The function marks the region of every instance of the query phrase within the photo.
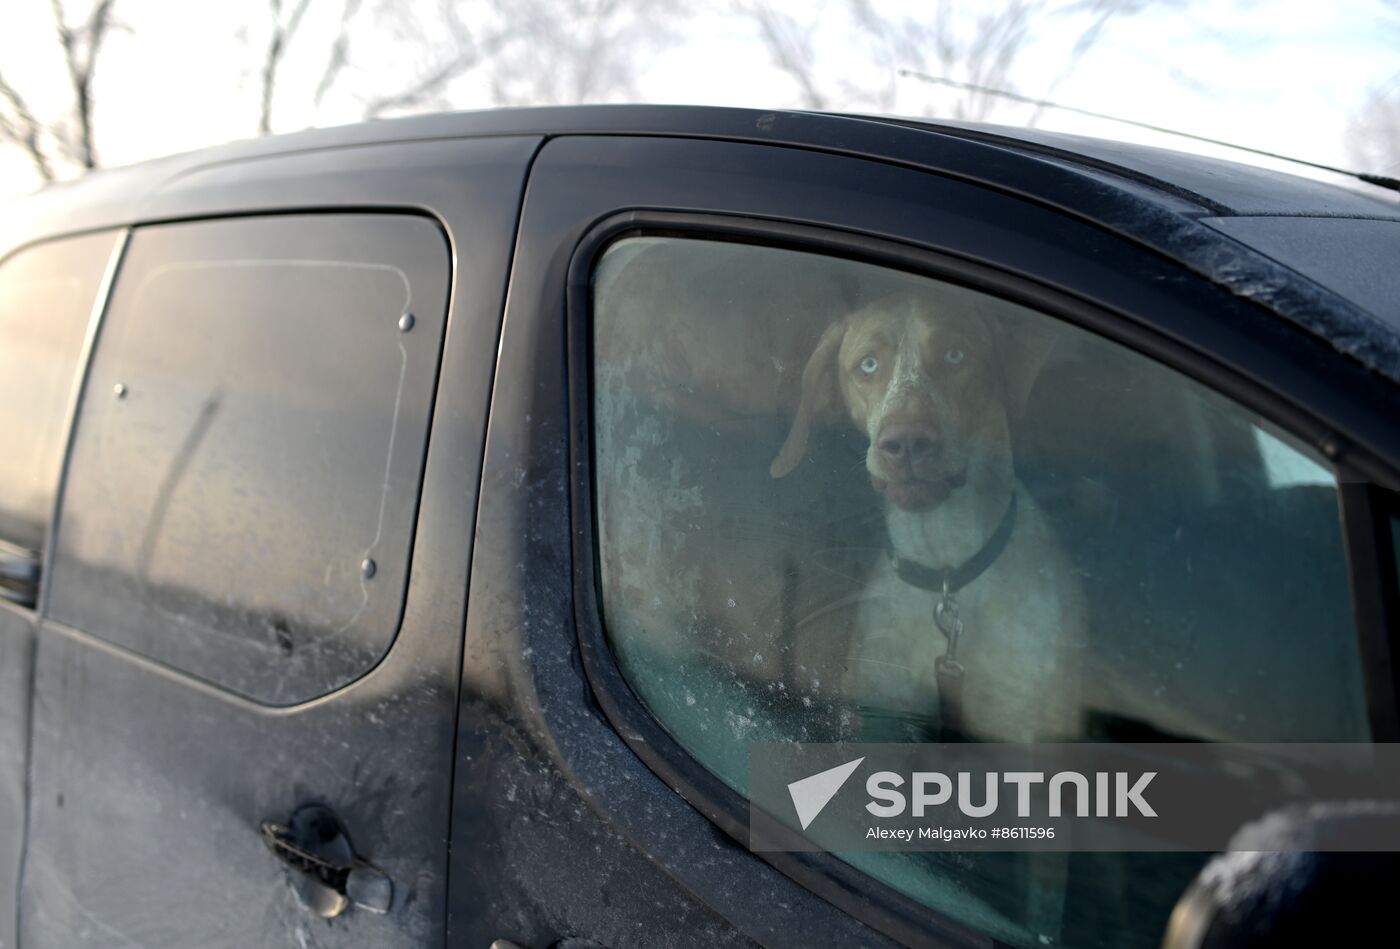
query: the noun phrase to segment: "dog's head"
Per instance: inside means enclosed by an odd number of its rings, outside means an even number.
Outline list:
[[[898,508],[914,511],[934,508],[967,481],[970,464],[989,458],[1003,459],[1010,477],[1009,419],[1020,414],[1054,338],[1016,321],[1015,326],[982,307],[960,305],[943,295],[902,292],[881,299],[847,316],[824,331],[803,373],[801,401],[791,429],[770,470],[774,478],[788,474],[803,458],[813,423],[824,416],[845,414],[870,439],[865,462],[874,488]]]

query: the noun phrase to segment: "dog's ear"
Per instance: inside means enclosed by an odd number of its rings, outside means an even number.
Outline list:
[[[838,396],[836,359],[846,328],[844,321],[839,321],[824,331],[803,372],[801,398],[792,426],[784,443],[770,466],[770,473],[773,478],[780,478],[791,472],[801,461],[805,454],[812,424],[816,418],[831,411]]]
[[[1037,314],[1023,316],[1000,316],[1000,347],[1006,410],[1010,419],[1018,419],[1024,414],[1032,389],[1056,343],[1059,335],[1050,324],[1050,320]]]

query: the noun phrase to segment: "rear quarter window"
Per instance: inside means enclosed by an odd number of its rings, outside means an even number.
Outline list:
[[[445,312],[450,264],[444,237],[434,223],[416,217],[337,215],[219,221],[143,228],[133,235],[102,327],[78,420],[55,562],[51,612],[55,619],[262,702],[285,704],[318,696],[365,673],[389,647],[399,623]]]
[[[4,450],[0,452],[0,541],[36,552],[41,547],[52,509],[60,465],[65,418],[93,305],[116,240],[110,233],[54,241],[24,249],[0,262],[0,429],[4,434]]]

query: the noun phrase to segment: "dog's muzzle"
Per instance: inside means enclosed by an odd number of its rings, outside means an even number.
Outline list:
[[[894,480],[871,475],[872,487],[888,501],[904,511],[921,511],[930,509],[942,503],[956,490],[965,485],[967,478],[965,467],[950,475],[929,478],[911,477]]]

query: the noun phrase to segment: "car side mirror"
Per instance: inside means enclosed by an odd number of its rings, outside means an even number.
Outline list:
[[[1305,804],[1274,812],[1241,828],[1232,840],[1230,850],[1211,859],[1174,907],[1163,942],[1163,949],[1277,949],[1281,947],[1313,947],[1346,940],[1347,934],[1380,933],[1393,926],[1396,896],[1400,891],[1400,854],[1363,849],[1382,839],[1394,840],[1400,828],[1400,801]]]

